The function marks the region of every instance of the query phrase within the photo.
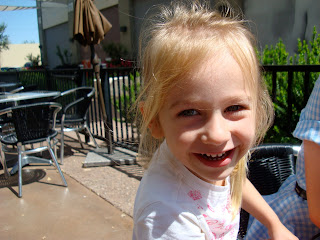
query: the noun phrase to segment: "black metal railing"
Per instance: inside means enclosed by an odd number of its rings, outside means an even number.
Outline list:
[[[275,118],[273,128],[267,132],[266,142],[280,142],[297,143],[300,141],[291,136],[299,119],[301,111],[305,106],[313,88],[314,84],[320,73],[320,65],[283,65],[279,66],[271,65],[263,66],[264,78],[267,83],[269,90],[275,109]]]
[[[112,135],[113,143],[136,151],[139,140],[139,134],[135,122],[135,112],[132,107],[136,100],[140,89],[141,83],[139,72],[133,68],[121,68],[119,69],[107,69],[103,72],[105,77],[104,82],[104,89],[105,102],[108,119],[108,126],[112,131]]]
[[[141,82],[139,71],[134,68],[108,68],[102,67],[100,72],[105,108],[107,119],[104,118],[100,108],[99,91],[97,91],[89,111],[90,128],[95,137],[108,141],[109,133],[114,146],[120,146],[136,150],[139,140],[139,134],[135,122],[135,111],[131,109],[139,93]],[[262,66],[265,79],[268,83],[270,94],[275,105],[277,115],[276,116],[275,124],[283,123],[291,125],[282,134],[290,135],[297,122],[301,111],[308,99],[314,83],[320,72],[320,65],[272,66]],[[55,70],[38,70],[11,72],[10,79],[16,79],[24,85],[37,85],[38,89],[63,91],[80,86],[93,86],[97,89],[97,84],[92,69],[59,69]],[[5,81],[3,73],[0,72],[0,81]]]

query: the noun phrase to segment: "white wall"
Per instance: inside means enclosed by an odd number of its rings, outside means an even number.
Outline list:
[[[291,54],[297,51],[297,38],[304,39],[308,41],[311,39],[314,25],[316,26],[318,34],[320,31],[320,0],[267,0],[269,1],[261,0],[244,0],[244,11],[246,18],[252,20],[252,29],[256,36],[262,48],[267,44],[270,45],[275,45],[279,40],[280,37],[285,44],[287,49]]]
[[[45,1],[41,2],[41,9],[43,25],[43,29],[46,29],[68,22],[68,11],[73,11],[73,4],[68,2],[67,0],[61,0],[53,2],[49,1]],[[99,10],[111,7],[118,4],[118,0],[95,0],[94,3]],[[73,18],[69,20],[73,22]]]
[[[40,55],[40,51],[39,44],[33,43],[35,44],[9,44],[9,49],[7,50],[3,50],[0,54],[0,66],[3,67],[23,67],[26,62],[30,62],[27,59],[27,55],[31,54],[35,57],[38,55]]]
[[[68,8],[67,3],[47,2],[41,2],[41,9],[43,30],[63,23],[68,22]]]

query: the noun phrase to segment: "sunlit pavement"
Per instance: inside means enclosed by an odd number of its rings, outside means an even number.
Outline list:
[[[95,151],[93,144],[87,145],[82,149],[75,136],[69,135],[65,141],[65,156],[64,163],[61,167],[68,184],[67,188],[63,186],[60,176],[53,166],[28,166],[23,169],[23,178],[25,182],[22,188],[22,198],[17,198],[17,174],[7,181],[4,177],[3,170],[0,170],[0,207],[1,211],[0,232],[1,239],[74,239],[112,239],[121,240],[131,239],[133,226],[132,215],[134,198],[143,172],[138,166],[131,165],[96,167],[84,168],[83,164],[89,151]],[[105,147],[103,142],[98,141],[101,148]],[[7,187],[13,183],[14,187]]]

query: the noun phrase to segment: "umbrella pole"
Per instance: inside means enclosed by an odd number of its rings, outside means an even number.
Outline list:
[[[95,75],[97,83],[95,86],[98,85],[98,89],[95,90],[98,92],[99,92],[100,106],[102,114],[102,118],[107,136],[108,149],[108,153],[111,154],[113,153],[113,149],[111,135],[111,129],[109,129],[107,122],[107,118],[103,93],[100,75],[100,67],[99,60],[96,53],[95,52],[94,45],[92,44],[90,45],[91,53],[91,61]]]

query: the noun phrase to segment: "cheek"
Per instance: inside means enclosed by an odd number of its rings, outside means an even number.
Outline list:
[[[248,144],[252,143],[254,141],[255,135],[255,131],[256,127],[255,122],[256,122],[254,118],[253,117],[249,117],[245,119],[244,119],[241,121],[239,121],[236,127],[236,130],[239,136],[244,140],[248,142]]]
[[[243,135],[246,139],[248,141],[248,145],[252,145],[253,144],[255,139],[256,129],[255,121],[254,119],[250,119],[243,124],[242,129]]]
[[[171,129],[173,130],[169,133],[168,134],[172,136],[181,144],[188,145],[193,142],[196,138],[197,137],[197,133],[194,131],[188,131],[177,128],[175,129]]]
[[[161,125],[163,126],[163,130],[166,138],[173,138],[179,141],[187,142],[195,138],[196,130],[197,129],[193,129],[189,126],[186,126],[183,124],[174,120],[170,119],[171,120],[163,121],[163,123]]]

